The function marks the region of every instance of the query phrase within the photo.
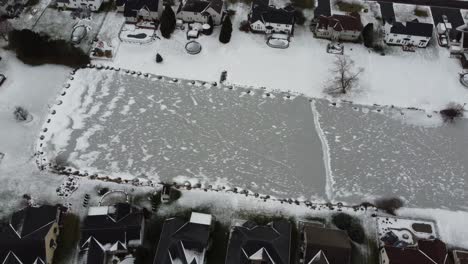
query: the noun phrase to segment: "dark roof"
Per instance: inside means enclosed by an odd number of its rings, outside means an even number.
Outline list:
[[[181,10],[182,11],[186,11],[190,12],[201,13],[210,7],[217,12],[220,13],[222,12],[223,2],[223,0],[211,0],[207,1],[203,0],[187,0],[185,4],[183,6]]]
[[[208,6],[211,3],[207,1],[197,0],[187,0],[183,7],[182,6],[182,11],[187,11],[191,12],[200,13],[204,11]]]
[[[209,240],[210,226],[206,225],[189,222],[185,222],[182,218],[171,218],[164,222],[155,258],[153,263],[158,264],[172,264],[171,258],[180,260],[182,264],[203,264],[194,262],[196,260],[190,259],[186,259],[186,254],[184,253],[184,249],[200,253],[204,251],[208,245]]]
[[[118,241],[119,241],[125,244],[132,240],[140,240],[143,216],[143,212],[141,210],[126,203],[119,203],[113,206],[112,206],[115,210],[114,212],[102,215],[91,215],[86,217],[81,228],[82,232],[80,245],[84,245],[90,237],[94,237],[99,242],[104,245],[109,243],[113,244]]]
[[[39,231],[43,231],[37,237],[42,237],[50,230],[42,228],[56,221],[58,211],[58,207],[45,205],[40,207],[27,207],[19,211],[14,213],[11,218],[10,223],[12,227],[20,237],[25,237]]]
[[[146,9],[153,12],[158,12],[159,2],[163,0],[128,0],[125,4],[124,11],[124,16],[127,17],[132,17],[136,16],[138,11],[145,8]]]
[[[106,256],[105,251],[99,243],[94,238],[90,238],[88,246],[86,261],[87,264],[105,264],[105,258]]]
[[[249,259],[254,255],[258,256],[259,252],[265,251],[268,254],[261,254],[266,258],[262,259],[267,263],[284,264],[289,264],[290,251],[291,229],[291,224],[285,220],[278,221],[275,221],[266,226],[253,226],[248,222],[242,226],[234,226],[231,231],[231,236],[229,242],[225,264],[244,264],[251,263]]]
[[[223,10],[223,4],[224,4],[223,0],[212,0],[210,1],[210,5],[209,7],[213,8],[217,13],[221,13]]]
[[[419,240],[418,243],[418,248],[433,260],[438,263],[444,263],[448,253],[447,254],[447,249],[445,243],[438,239],[434,239],[436,240]]]
[[[363,27],[362,22],[361,24],[360,16],[342,15],[333,15],[328,17],[324,16],[320,16],[318,19],[318,27],[321,28],[327,29],[330,27],[334,29],[336,31],[341,31],[345,30],[350,31],[362,31]]]
[[[250,23],[253,23],[259,20],[263,22],[275,23],[282,24],[294,24],[294,16],[293,12],[287,11],[287,10],[268,5],[268,0],[255,0],[252,4],[252,8],[249,20]]]
[[[410,21],[412,22],[406,22],[406,25],[400,22],[394,22],[390,30],[390,33],[395,34],[410,35],[414,36],[431,37],[433,32],[433,25],[428,23],[422,23],[414,21]]]
[[[458,260],[460,264],[468,264],[468,252],[464,251],[454,251],[454,256],[456,260]]]
[[[14,256],[18,257],[23,263],[32,263],[38,258],[45,260],[45,244],[44,239],[46,235],[50,230],[51,226],[55,221],[59,221],[59,206],[54,206],[45,205],[38,207],[28,207],[13,214],[8,225],[3,226],[0,231],[0,264],[8,257],[9,263],[14,263]]]
[[[307,264],[320,252],[327,257],[329,264],[346,264],[350,262],[351,248],[351,244],[348,236],[345,231],[314,226],[309,225],[305,225],[303,232],[306,246],[304,259]]]
[[[384,246],[386,252],[388,257],[391,264],[405,264],[409,263],[428,264],[434,264],[435,261],[438,264],[444,264],[447,256],[447,251],[445,245],[442,241],[435,239],[437,240],[418,240],[418,247],[404,247]]]

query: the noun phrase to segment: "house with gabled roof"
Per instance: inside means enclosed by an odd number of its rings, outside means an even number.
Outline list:
[[[270,4],[269,0],[254,0],[251,5],[251,9],[248,16],[248,21],[250,25],[251,30],[254,32],[270,34],[275,33],[284,33],[289,35],[293,35],[294,31],[294,27],[295,21],[294,14],[293,10],[285,8],[278,8]]]
[[[424,23],[418,22],[415,18],[415,20],[408,22],[385,21],[384,29],[385,33],[384,42],[390,45],[414,46],[422,48],[427,47],[432,37],[434,25],[429,23]]]
[[[80,251],[80,263],[97,264],[105,263],[119,255],[124,255],[129,253],[129,249],[138,247],[142,244],[144,232],[144,218],[143,211],[127,203],[118,203],[111,206],[106,206],[90,207],[87,216],[84,220],[81,230],[81,239],[79,243]]]
[[[237,221],[232,227],[229,241],[225,264],[267,263],[284,264],[290,264],[291,224],[285,220],[278,220],[265,225],[257,225],[256,223],[249,221]]]
[[[323,38],[328,39],[335,41],[357,41],[361,35],[363,27],[359,14],[343,15],[335,15],[329,16],[324,16],[322,15],[317,18],[317,25],[314,30],[314,35],[319,38]]]
[[[344,230],[326,228],[322,225],[304,222],[301,232],[303,253],[302,255],[304,264],[349,264],[351,259],[351,242],[349,237]]]
[[[454,264],[468,264],[468,251],[458,250],[453,250],[452,252],[454,260]]]
[[[164,222],[153,264],[203,264],[206,262],[205,257],[209,243],[209,239],[212,223],[212,216],[208,214],[193,212],[192,211],[190,219],[188,222],[179,217],[166,219]]]
[[[57,238],[59,234],[59,224],[61,220],[61,206],[56,206],[44,205],[37,207],[30,206],[14,213],[8,222],[0,227],[0,263],[5,264],[52,264],[54,253],[57,246]]]
[[[125,18],[128,23],[136,23],[141,20],[150,21],[154,21],[158,20],[162,13],[163,9],[163,0],[116,0],[116,4],[118,12],[123,12]]]
[[[385,245],[381,247],[380,252],[380,264],[404,264],[408,263],[429,264],[447,264],[448,254],[447,249],[445,243],[438,239],[433,240],[419,240],[416,246],[405,246]]]
[[[222,22],[223,16],[225,12],[225,5],[223,0],[187,0],[180,4],[179,8],[176,14],[176,18],[181,20],[187,23],[191,23],[195,22],[204,24],[209,22],[209,17],[211,17],[214,25],[220,25]]]

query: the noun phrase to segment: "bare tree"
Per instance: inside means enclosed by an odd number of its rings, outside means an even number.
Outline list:
[[[325,92],[332,95],[336,95],[345,94],[349,91],[356,86],[359,80],[359,75],[365,70],[362,68],[355,68],[355,64],[353,60],[347,56],[337,55],[332,69],[329,69],[333,76],[325,88]]]
[[[452,102],[448,104],[446,108],[440,111],[440,113],[442,117],[445,122],[454,122],[456,119],[464,116],[465,106],[457,103]]]

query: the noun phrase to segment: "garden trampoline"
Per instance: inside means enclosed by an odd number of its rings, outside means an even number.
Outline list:
[[[193,55],[197,54],[201,52],[202,47],[200,43],[196,41],[189,41],[185,46],[186,51],[190,54]]]

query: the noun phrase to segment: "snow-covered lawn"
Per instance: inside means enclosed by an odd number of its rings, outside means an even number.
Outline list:
[[[432,17],[430,10],[430,8],[426,6],[420,6],[401,4],[394,3],[393,6],[395,14],[396,18],[395,16],[396,21],[403,22],[407,22],[412,21],[416,19],[420,22],[430,23],[432,24],[434,23]],[[427,16],[416,16],[415,11],[418,10],[427,14]]]
[[[185,53],[184,47],[187,42],[185,32],[177,30],[169,40],[162,38],[147,46],[122,43],[116,58],[111,64],[121,67],[182,78],[218,81],[222,71],[228,71],[228,82],[232,83],[302,93],[314,97],[324,97],[323,88],[330,76],[329,72],[334,60],[334,56],[326,53],[327,40],[315,39],[307,26],[297,26],[288,49],[273,49],[267,46],[265,37],[259,34],[243,33],[238,30],[239,23],[246,18],[248,7],[243,5],[235,5],[236,14],[233,19],[233,32],[231,42],[223,45],[218,40],[219,26],[211,36],[202,36],[197,40],[203,47],[202,53],[194,56]],[[387,55],[383,56],[368,50],[361,44],[346,43],[344,53],[356,61],[356,66],[365,68],[359,88],[345,98],[364,104],[378,104],[419,107],[428,110],[439,110],[449,102],[454,101],[462,103],[468,102],[468,91],[457,81],[461,67],[456,59],[449,58],[448,51],[433,45],[426,49],[419,49],[414,53],[405,53],[398,47],[389,47]],[[165,61],[161,64],[155,64],[154,59],[156,53],[160,53]]]

